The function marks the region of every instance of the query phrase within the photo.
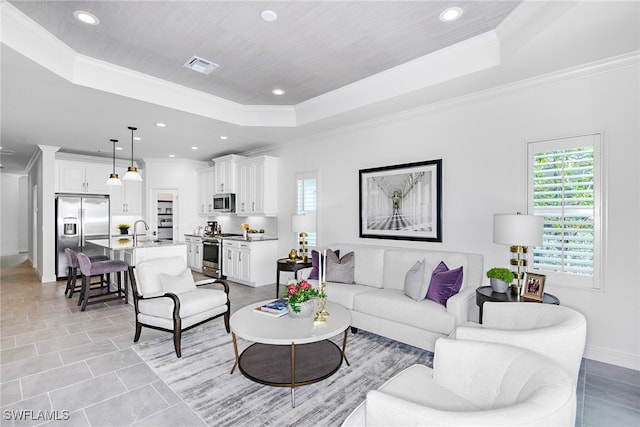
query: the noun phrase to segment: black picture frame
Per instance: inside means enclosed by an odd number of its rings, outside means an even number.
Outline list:
[[[372,238],[442,242],[442,159],[424,161],[359,170],[359,237],[364,238]]]

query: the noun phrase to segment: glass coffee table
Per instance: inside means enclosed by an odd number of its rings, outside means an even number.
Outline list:
[[[232,315],[230,321],[235,357],[231,375],[238,366],[241,373],[252,381],[271,386],[291,388],[291,404],[295,408],[295,388],[301,386],[318,382],[334,374],[340,367],[343,360],[349,365],[345,353],[348,329],[350,322],[350,314],[344,307],[327,301],[326,310],[330,315],[325,323],[315,323],[313,317],[300,319],[286,315],[278,318],[255,312],[255,308],[273,300],[266,300],[242,308]],[[236,336],[254,342],[239,355]],[[344,333],[341,348],[328,338]]]

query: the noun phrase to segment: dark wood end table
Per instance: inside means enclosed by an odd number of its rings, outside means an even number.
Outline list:
[[[488,301],[495,302],[538,302],[536,301],[530,301],[516,295],[512,294],[510,289],[505,293],[500,293],[494,292],[491,286],[483,286],[476,289],[476,303],[479,308],[479,321],[482,325],[483,313],[483,304]],[[555,296],[548,293],[543,293],[543,298],[542,303],[560,305],[560,300]]]
[[[298,280],[298,272],[300,269],[312,267],[312,263],[310,259],[307,261],[300,260],[292,261],[287,258],[277,259],[276,285],[276,298],[280,298],[279,292],[280,280],[280,271],[287,271],[294,272],[295,279]]]

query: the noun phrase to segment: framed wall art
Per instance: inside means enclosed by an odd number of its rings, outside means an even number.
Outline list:
[[[442,220],[441,216],[442,186],[442,159],[359,170],[360,208],[360,224],[359,237],[366,238],[416,240],[438,242],[442,242]]]
[[[524,285],[522,292],[522,297],[527,300],[542,301],[543,299],[543,293],[546,276],[538,274],[530,273],[526,273]]]

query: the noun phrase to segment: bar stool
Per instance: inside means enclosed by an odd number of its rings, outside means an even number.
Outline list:
[[[128,304],[128,278],[127,274],[129,265],[126,262],[117,260],[109,260],[96,262],[92,263],[89,257],[81,252],[77,254],[79,267],[83,275],[83,282],[78,305],[81,305],[81,311],[85,311],[87,305],[91,304],[107,302],[124,298],[124,302]],[[110,283],[110,273],[117,273],[118,291],[111,291],[107,285],[107,292],[95,295],[91,295],[90,280],[91,276],[106,274],[107,278],[107,282]],[[122,286],[122,276],[124,276],[124,290]],[[97,299],[94,301],[88,301],[93,298]],[[109,296],[117,293],[117,296]]]
[[[74,292],[81,290],[81,285],[76,287],[78,272],[78,262],[76,252],[70,248],[65,248],[65,253],[68,265],[68,275],[66,287],[65,292],[65,296],[68,292],[68,298],[72,298]],[[90,256],[89,258],[92,262],[96,262],[109,260],[109,257],[104,255],[98,255],[94,256]],[[101,286],[105,283],[101,275],[101,279],[99,283]]]

